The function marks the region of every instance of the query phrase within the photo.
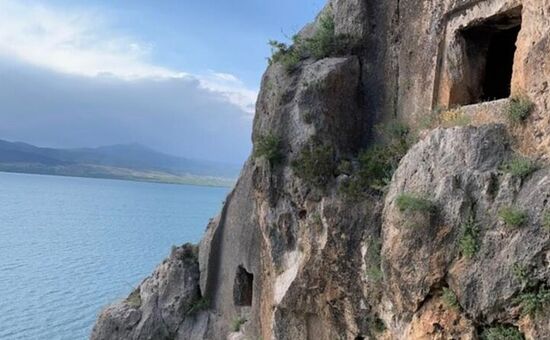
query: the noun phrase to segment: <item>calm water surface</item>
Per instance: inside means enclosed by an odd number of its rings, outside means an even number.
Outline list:
[[[199,241],[209,218],[217,213],[229,189],[76,178],[0,173],[0,339],[49,340],[65,339],[70,340],[87,339],[98,312],[111,301],[124,298],[168,254],[172,245]]]

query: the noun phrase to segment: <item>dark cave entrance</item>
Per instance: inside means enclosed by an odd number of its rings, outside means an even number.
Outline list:
[[[237,306],[252,306],[253,290],[253,281],[254,277],[252,273],[250,273],[242,266],[238,266],[236,274],[235,279],[233,290],[234,304]]]
[[[521,26],[521,18],[522,8],[519,7],[506,12],[475,23],[463,29],[458,32],[463,51],[463,68],[461,73],[462,81],[454,88],[455,95],[451,97],[451,106],[474,104],[479,102],[490,101],[510,97],[510,92],[516,43]]]

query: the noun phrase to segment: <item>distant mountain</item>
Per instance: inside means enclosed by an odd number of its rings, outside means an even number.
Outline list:
[[[151,181],[197,184],[230,185],[238,175],[240,169],[238,165],[219,163],[201,160],[190,159],[168,155],[138,144],[126,144],[107,146],[95,148],[65,149],[43,148],[24,143],[0,140],[0,171],[50,174],[72,176],[114,178]]]

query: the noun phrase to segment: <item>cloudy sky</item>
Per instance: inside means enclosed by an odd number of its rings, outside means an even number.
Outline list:
[[[250,136],[254,105],[269,49],[266,42],[272,38],[283,40],[294,33],[311,20],[324,4],[324,0],[85,0],[0,0],[0,139],[26,142],[42,146],[61,147],[90,147],[122,143],[140,143],[164,152],[187,157],[238,163],[246,158],[250,149]]]

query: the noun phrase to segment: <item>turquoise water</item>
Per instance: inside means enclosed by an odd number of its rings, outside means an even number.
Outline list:
[[[229,189],[77,178],[0,173],[0,339],[50,340],[65,339],[87,339],[99,311],[110,302],[123,298],[168,255],[172,245],[199,241],[209,218],[217,213]]]

